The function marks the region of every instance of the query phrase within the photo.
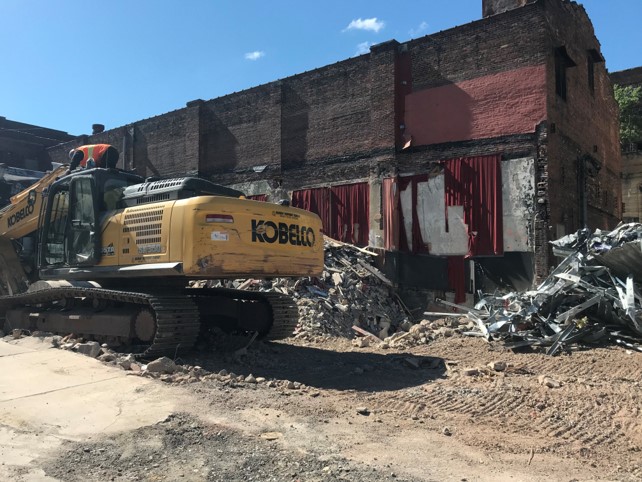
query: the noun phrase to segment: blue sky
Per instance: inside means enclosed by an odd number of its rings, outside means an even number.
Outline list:
[[[98,2],[82,0],[0,0],[0,115],[12,120],[58,129],[77,135],[91,132],[91,123],[104,123],[108,129],[184,107],[186,102],[199,98],[206,100],[316,68],[357,55],[371,45],[392,39],[404,41],[480,19],[482,0],[406,0],[402,3],[388,0],[363,0],[306,2],[290,0],[257,1],[253,0],[113,0]],[[642,66],[642,0],[583,0],[583,4],[592,20],[609,70],[615,71]]]

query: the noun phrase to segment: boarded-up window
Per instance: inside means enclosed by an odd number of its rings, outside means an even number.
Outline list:
[[[292,206],[304,209],[314,212],[319,215],[322,220],[325,234],[335,239],[361,246],[367,246],[369,237],[369,186],[366,182],[353,184],[321,188],[294,191],[292,197]]]

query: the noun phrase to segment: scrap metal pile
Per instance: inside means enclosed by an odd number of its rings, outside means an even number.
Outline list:
[[[482,335],[489,340],[501,340],[509,347],[515,349],[523,347],[545,347],[547,354],[553,355],[574,345],[589,345],[614,343],[642,352],[642,298],[641,294],[642,272],[642,223],[622,224],[612,232],[582,230],[551,243],[555,254],[566,257],[534,291],[484,297],[466,316],[475,321]]]

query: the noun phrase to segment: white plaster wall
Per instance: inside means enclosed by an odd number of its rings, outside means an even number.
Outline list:
[[[450,206],[446,210],[444,192],[444,176],[431,177],[427,182],[417,183],[417,211],[422,237],[427,246],[430,253],[436,255],[465,255],[468,250],[467,226],[463,223],[463,206]],[[403,226],[410,249],[412,249],[412,189],[410,184],[406,189],[400,192],[400,198],[404,222]],[[445,218],[447,214],[449,222],[449,230],[447,233]]]
[[[524,252],[533,250],[529,237],[533,217],[535,193],[535,161],[531,158],[523,158],[502,162],[502,184],[504,251],[509,252],[519,251]]]
[[[383,248],[384,244],[383,240],[382,217],[382,195],[382,183],[381,179],[371,178],[369,184],[370,193],[369,194],[369,224],[369,246]]]
[[[417,207],[421,231],[423,240],[428,244],[429,252],[436,255],[465,255],[468,250],[468,242],[467,227],[463,220],[463,206],[449,206],[446,210],[445,203],[444,175],[440,175],[435,177],[429,178],[427,182],[418,183]],[[448,218],[448,232],[446,232],[446,214]]]
[[[404,228],[409,249],[412,250],[412,185],[410,182],[405,190],[400,190],[400,200],[404,223],[403,230]]]

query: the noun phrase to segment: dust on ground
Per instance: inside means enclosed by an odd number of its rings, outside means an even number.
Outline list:
[[[399,349],[374,347],[357,348],[343,338],[257,343],[235,354],[247,339],[226,340],[213,352],[195,352],[176,361],[192,368],[191,374],[157,375],[158,381],[193,394],[194,405],[155,425],[105,439],[66,443],[65,450],[40,461],[46,474],[61,480],[251,480],[259,481],[382,480],[639,480],[642,475],[642,429],[640,423],[640,381],[642,354],[612,347],[578,350],[554,357],[536,353],[515,353],[485,341],[456,334],[416,346]]]

